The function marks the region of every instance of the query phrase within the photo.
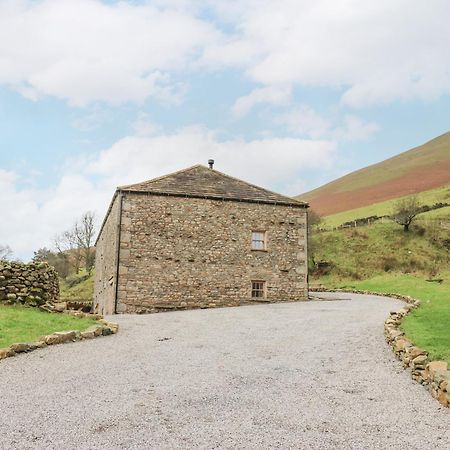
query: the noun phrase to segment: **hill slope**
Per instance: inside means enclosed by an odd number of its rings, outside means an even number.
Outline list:
[[[359,219],[376,215],[381,216],[392,214],[394,206],[398,199],[408,197],[397,197],[399,198],[393,199],[363,207],[341,212],[324,217],[321,224],[323,228],[334,227],[340,226],[346,222],[350,222]],[[418,200],[421,205],[426,205],[430,206],[439,203],[443,203],[450,204],[450,184],[445,186],[428,191],[424,191],[416,194]],[[447,223],[450,219],[450,206],[422,213],[417,218],[418,220],[443,218]]]
[[[328,276],[320,276],[321,280],[332,285],[339,280],[363,280],[387,274],[413,274],[422,278],[434,278],[438,273],[442,277],[445,271],[449,276],[450,252],[450,244],[448,230],[441,228],[427,227],[425,231],[419,234],[413,226],[411,233],[405,233],[402,228],[391,222],[386,223],[377,223],[370,226],[343,229],[312,234],[314,246],[314,256],[316,261],[329,261],[332,265],[332,269]],[[311,281],[315,283],[316,274],[312,274]]]
[[[430,141],[423,145],[402,153],[394,157],[354,172],[316,189],[296,197],[300,200],[309,202],[312,208],[321,215],[326,216],[341,212],[363,207],[376,203],[441,187],[450,184],[450,132],[449,132]]]

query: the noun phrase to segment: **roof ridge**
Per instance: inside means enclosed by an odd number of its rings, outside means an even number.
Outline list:
[[[191,170],[198,167],[206,167],[200,164],[195,164],[195,165],[182,169],[172,172],[168,174],[140,182],[127,185],[118,186],[116,190],[126,190],[131,187],[145,183],[150,183],[162,180],[175,175]]]
[[[201,164],[197,164],[190,167],[173,172],[162,176],[138,183],[117,187],[117,191],[128,192],[144,192],[156,194],[179,195],[193,197],[199,196],[202,198],[218,198],[235,200],[268,202],[274,204],[289,204],[293,206],[308,207],[308,203],[286,195],[278,193],[257,185],[206,166]],[[199,183],[196,187],[193,183]]]
[[[307,204],[307,202],[300,201],[292,197],[273,191],[270,190],[260,186],[224,173],[215,169],[212,169],[216,172],[230,179],[235,181],[242,182],[257,189],[262,190],[268,193],[285,198],[287,200],[295,202],[293,203]],[[197,165],[208,169],[204,166],[200,164]]]

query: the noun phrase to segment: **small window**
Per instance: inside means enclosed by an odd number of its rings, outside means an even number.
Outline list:
[[[266,250],[267,244],[266,232],[262,231],[253,231],[252,234],[252,244],[251,246],[252,250]]]
[[[251,297],[254,298],[265,298],[266,291],[265,286],[265,281],[252,281],[252,288]]]

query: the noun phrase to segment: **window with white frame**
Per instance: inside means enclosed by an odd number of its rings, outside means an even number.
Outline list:
[[[252,281],[252,286],[251,297],[254,298],[265,298],[266,296],[266,285],[265,281],[259,280],[254,280],[256,281]]]
[[[266,250],[267,248],[267,233],[264,231],[253,231],[252,234],[252,241],[251,246],[252,250]]]

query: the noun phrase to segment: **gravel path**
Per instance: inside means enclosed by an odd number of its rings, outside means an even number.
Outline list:
[[[398,301],[369,296],[338,294],[341,300],[259,305],[211,310],[184,311],[143,316],[114,316],[121,326],[119,335],[52,347],[0,361],[0,448],[5,449],[144,449],[273,449],[450,449],[450,410],[443,408],[420,386],[413,382],[393,357],[382,336],[383,322],[390,310],[402,304]]]

